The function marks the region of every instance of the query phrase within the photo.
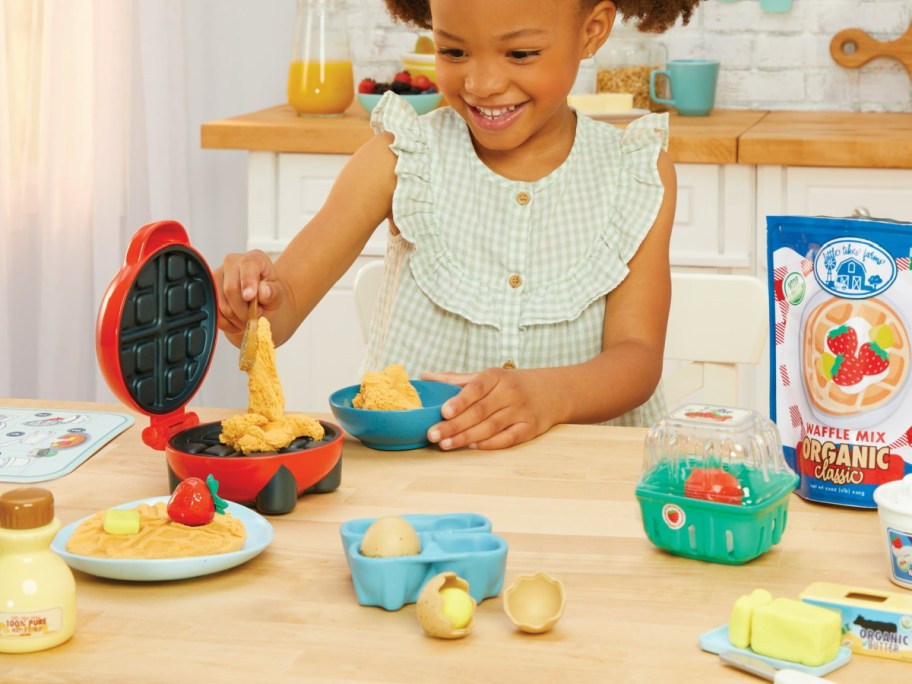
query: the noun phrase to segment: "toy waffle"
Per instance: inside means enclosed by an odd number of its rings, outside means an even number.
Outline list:
[[[810,311],[805,324],[803,360],[806,387],[810,401],[821,411],[838,416],[846,416],[877,409],[893,399],[901,389],[906,378],[909,361],[909,344],[908,335],[900,317],[886,301],[875,297],[859,300],[828,297]]]
[[[636,492],[647,537],[656,546],[676,555],[726,564],[742,564],[762,555],[780,540],[786,526],[789,497],[798,479],[785,462],[778,432],[774,424],[753,411],[717,406],[689,405],[679,409],[657,422],[647,434],[644,469]]]
[[[220,483],[220,495],[236,503],[253,504],[263,513],[276,514],[292,511],[300,494],[335,490],[340,483],[343,430],[332,423],[322,422],[326,436],[320,441],[301,439],[282,451],[242,455],[219,441],[221,422],[201,424],[196,414],[185,409],[209,370],[217,337],[217,298],[212,275],[203,257],[191,247],[184,227],[172,220],[144,225],[132,239],[123,265],[104,295],[95,328],[99,366],[111,390],[125,404],[151,418],[141,437],[147,446],[165,451],[170,489],[186,478],[213,475]]]
[[[492,533],[490,520],[481,515],[469,513],[454,513],[435,515],[406,515],[400,516],[410,523],[420,538],[420,554],[391,557],[367,557],[360,552],[361,542],[374,519],[358,519],[345,522],[339,530],[356,594],[360,604],[368,606],[379,606],[387,610],[398,610],[404,605],[416,602],[423,586],[430,578],[449,570],[468,582],[470,595],[478,602],[498,594],[503,584],[508,546],[504,539]]]

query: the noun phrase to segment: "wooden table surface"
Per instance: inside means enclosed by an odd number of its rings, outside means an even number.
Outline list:
[[[42,653],[0,656],[0,682],[278,682],[301,681],[395,682],[751,682],[753,677],[726,667],[698,646],[699,635],[726,622],[734,600],[760,586],[777,596],[794,598],[813,581],[824,580],[901,593],[887,580],[876,512],[809,504],[793,495],[783,541],[762,557],[740,567],[683,559],[655,549],[644,536],[634,489],[641,471],[644,429],[560,425],[531,443],[499,452],[417,450],[399,453],[371,451],[350,438],[344,447],[342,485],[336,492],[302,497],[292,514],[269,518],[276,531],[272,545],[250,562],[219,574],[175,582],[141,583],[108,580],[77,572],[78,630],[68,643]],[[339,538],[339,525],[347,520],[391,514],[473,512],[487,516],[509,544],[505,588],[520,574],[544,570],[565,582],[568,605],[555,629],[539,636],[517,632],[503,612],[500,596],[479,605],[474,630],[465,640],[446,641],[426,637],[416,621],[414,604],[395,612],[358,605]],[[137,423],[69,475],[40,485],[54,492],[59,520],[66,524],[113,505],[168,493],[164,455],[141,444],[140,432],[148,419],[136,415]],[[896,683],[909,677],[908,664],[854,654],[851,662],[830,676],[842,684]],[[5,406],[125,412],[123,405],[0,399]],[[197,410],[203,421],[225,418],[225,412]]]

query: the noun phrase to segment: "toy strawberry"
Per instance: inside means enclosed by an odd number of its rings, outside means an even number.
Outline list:
[[[200,526],[205,525],[212,521],[216,512],[223,515],[228,503],[217,495],[218,483],[210,473],[205,481],[196,477],[188,478],[179,483],[173,492],[167,505],[167,512],[172,521],[189,526]]]

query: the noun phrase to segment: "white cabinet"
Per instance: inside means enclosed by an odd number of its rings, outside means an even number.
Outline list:
[[[755,268],[753,251],[755,205],[754,200],[755,168],[746,165],[676,164],[678,185],[675,221],[671,241],[670,256],[672,267],[681,269],[706,268],[728,272],[753,273]]]
[[[757,170],[758,226],[757,234],[758,273],[766,273],[766,217],[772,215],[794,215],[848,217],[860,212],[873,217],[912,222],[912,169],[897,169],[760,166]]]

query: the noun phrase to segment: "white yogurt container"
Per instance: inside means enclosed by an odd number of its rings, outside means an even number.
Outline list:
[[[894,583],[907,589],[912,589],[912,473],[899,480],[888,482],[874,489],[873,498],[876,503],[883,532],[889,570],[887,575]]]

